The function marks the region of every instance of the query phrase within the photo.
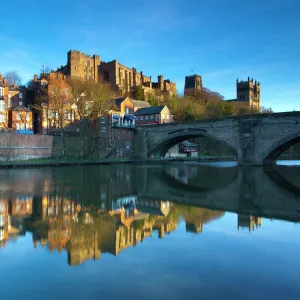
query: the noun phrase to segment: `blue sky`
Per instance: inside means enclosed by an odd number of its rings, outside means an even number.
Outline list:
[[[227,99],[234,98],[236,93],[235,84],[237,78],[245,80],[249,76],[260,81],[262,106],[271,107],[276,111],[300,110],[300,0],[254,0],[250,1],[232,0],[154,0],[150,1],[136,0],[116,0],[112,1],[98,0],[55,0],[31,4],[22,0],[14,0],[12,9],[12,2],[6,1],[1,4],[1,11],[13,11],[13,18],[11,13],[1,14],[0,49],[0,72],[4,73],[12,68],[18,70],[24,82],[32,78],[34,73],[38,73],[43,64],[55,69],[66,63],[68,50],[77,49],[90,54],[98,53],[103,61],[117,60],[128,67],[135,67],[146,75],[156,78],[158,74],[164,74],[165,78],[176,82],[179,91],[183,90],[185,75],[196,73],[201,74],[204,86],[219,92]]]

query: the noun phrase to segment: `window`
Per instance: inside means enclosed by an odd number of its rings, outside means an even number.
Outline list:
[[[23,105],[23,101],[19,101],[19,106],[22,106]]]
[[[145,120],[148,120],[148,115],[146,115],[145,118]]]
[[[104,133],[106,132],[106,126],[101,126],[101,132]]]
[[[157,113],[155,116],[156,120],[160,119],[159,118],[159,115]]]
[[[69,93],[69,89],[67,87],[65,90],[66,95],[67,94]]]
[[[163,113],[162,115],[162,119],[165,119],[165,115]]]
[[[11,108],[12,106],[12,101],[10,99],[8,102],[8,107]]]
[[[19,130],[20,130],[20,124],[18,122],[16,125],[16,129]]]
[[[0,117],[0,122],[5,122],[6,120],[6,119],[5,115],[1,114]]]
[[[2,228],[5,224],[5,218],[4,214],[1,214],[0,217],[0,225]]]
[[[125,145],[126,149],[130,149],[131,145],[131,141],[127,141],[129,140],[125,141]]]
[[[6,111],[6,104],[4,100],[0,100],[0,111]]]
[[[126,107],[125,112],[127,114],[129,114],[129,108]]]
[[[24,130],[25,128],[25,124],[23,122],[21,125],[21,130]]]
[[[139,120],[139,116],[138,117],[137,115],[136,120]]]
[[[150,115],[150,119],[153,120],[154,119],[154,115]]]
[[[166,115],[167,120],[169,120],[169,115]]]
[[[23,95],[21,91],[19,94],[19,99],[22,99],[23,97]]]
[[[51,92],[54,93],[55,93],[55,89],[56,88],[52,87]]]
[[[144,117],[142,116],[140,116],[140,120],[144,120]]]
[[[16,120],[21,120],[20,115],[20,113],[17,113],[16,116]]]
[[[42,81],[41,84],[43,86],[47,85],[47,82],[46,81]]]
[[[4,88],[1,88],[0,86],[0,96],[4,96]]]

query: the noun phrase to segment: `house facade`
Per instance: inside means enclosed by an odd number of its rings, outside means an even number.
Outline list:
[[[142,108],[138,109],[134,114],[136,118],[136,125],[149,125],[158,124],[171,123],[173,120],[173,116],[170,111],[168,107],[165,105],[161,106],[157,106]]]
[[[32,133],[33,125],[32,121],[33,119],[33,115],[32,110],[28,107],[28,103],[26,95],[26,91],[25,87],[21,87],[14,85],[9,84],[5,78],[4,79],[0,73],[0,131],[5,132],[11,131],[15,133],[22,133],[20,132],[14,132],[17,130],[27,130],[27,133]]]
[[[66,83],[66,78],[62,73],[54,72],[41,74],[39,78],[36,74],[29,87],[31,97],[30,101],[35,110],[34,115],[34,129],[36,134],[47,134],[56,129],[61,129],[70,124],[75,117],[74,109],[72,108],[70,99],[71,95],[71,87]]]

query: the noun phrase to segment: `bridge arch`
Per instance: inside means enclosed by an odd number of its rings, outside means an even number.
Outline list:
[[[188,140],[194,138],[203,137],[207,137],[220,143],[232,150],[236,157],[238,156],[238,152],[237,149],[228,142],[214,135],[210,134],[205,131],[201,130],[196,130],[190,131],[186,130],[184,131],[180,131],[175,133],[171,133],[166,137],[160,140],[154,145],[149,149],[148,156],[149,159],[151,156],[160,157],[164,157],[168,151],[170,149],[176,145],[186,140]]]
[[[281,154],[292,146],[300,142],[300,131],[296,133],[288,136],[284,138],[279,140],[266,150],[263,156],[263,163],[266,164],[272,163],[278,159],[278,158]]]

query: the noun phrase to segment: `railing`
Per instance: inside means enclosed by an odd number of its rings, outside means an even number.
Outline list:
[[[124,124],[120,124],[116,123],[118,124],[112,124],[112,127],[119,128],[134,128],[137,126],[134,124],[126,124],[122,123]]]

